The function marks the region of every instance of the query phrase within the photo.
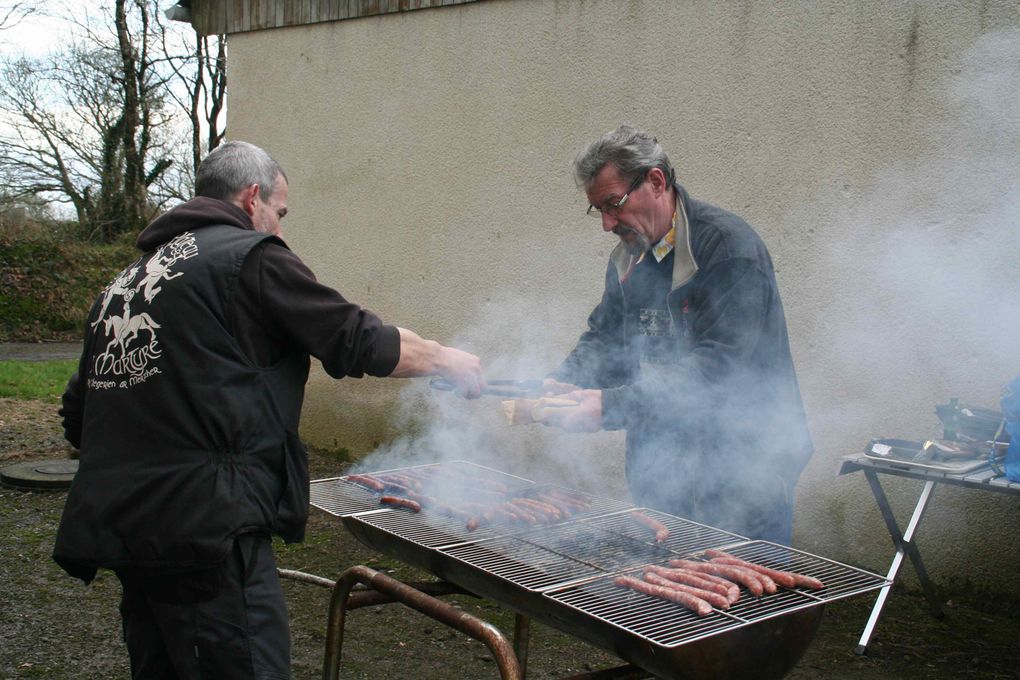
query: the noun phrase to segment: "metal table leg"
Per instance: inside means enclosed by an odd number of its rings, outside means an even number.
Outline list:
[[[897,551],[887,575],[890,584],[881,589],[858,645],[854,651],[859,655],[866,653],[868,644],[885,605],[893,584],[900,569],[905,555],[911,560],[929,604],[932,615],[940,619],[945,615],[934,587],[913,540],[914,535],[931,498],[935,485],[935,481],[926,481],[905,532],[901,532],[885,493],[875,472],[869,469],[864,471]]]

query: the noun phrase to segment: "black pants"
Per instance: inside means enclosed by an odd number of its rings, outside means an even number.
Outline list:
[[[225,565],[214,572],[172,577],[117,570],[124,589],[121,605],[124,638],[130,655],[132,678],[138,680],[284,680],[290,679],[290,642],[286,605],[277,575],[270,539],[265,535],[247,534],[238,537]]]

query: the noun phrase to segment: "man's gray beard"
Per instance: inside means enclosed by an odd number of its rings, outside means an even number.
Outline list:
[[[621,239],[621,242],[629,254],[633,256],[639,256],[651,249],[651,245],[647,236],[646,235],[635,232],[636,237],[634,241],[629,243]]]

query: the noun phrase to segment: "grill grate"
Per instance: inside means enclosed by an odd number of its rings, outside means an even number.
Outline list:
[[[445,463],[438,463],[373,472],[372,475],[406,472],[438,472],[434,477],[425,477],[422,495],[439,497],[446,502],[454,502],[463,491],[457,484],[458,480],[485,480],[502,483],[510,490],[520,490],[533,487],[535,482],[466,461],[452,461]],[[380,509],[379,498],[381,494],[373,492],[358,484],[350,482],[345,477],[317,480],[310,482],[310,504],[330,514],[343,517],[362,512]]]
[[[523,540],[534,545],[591,566],[603,572],[608,572],[643,564],[661,561],[670,556],[669,551],[660,546],[643,542],[622,534],[604,530],[593,522],[583,521],[536,531],[522,536]]]
[[[334,516],[343,517],[380,508],[379,496],[357,485],[347,481],[343,478],[335,478],[312,481],[310,485],[310,504]]]
[[[415,513],[404,510],[393,509],[387,511],[349,516],[347,520],[360,522],[426,548],[435,548],[465,541],[462,536],[466,532],[464,521],[425,512]],[[478,530],[477,534],[485,534],[484,530]]]
[[[368,513],[364,519],[365,523],[430,548],[458,543],[485,540],[498,536],[533,530],[533,525],[496,520],[468,531],[466,515],[457,517],[429,511],[427,504],[421,514],[379,505],[380,494],[349,481],[344,477],[311,481],[310,501],[313,506],[339,517],[353,517]],[[448,462],[374,472],[371,475],[431,470],[437,473],[434,477],[425,476],[420,494],[455,507],[474,501],[501,502],[501,496],[484,487],[470,486],[470,480],[486,480],[505,484],[508,497],[535,497],[553,489],[587,502],[590,509],[573,515],[568,521],[619,511],[632,506],[621,501],[591,495],[554,485],[537,485],[529,480],[465,461]],[[465,479],[469,484],[457,483]]]
[[[659,645],[670,647],[689,643],[702,638],[809,607],[881,587],[888,583],[882,577],[829,560],[774,544],[756,541],[729,548],[728,553],[774,568],[794,571],[820,579],[827,586],[818,592],[800,588],[793,590],[781,589],[775,594],[754,598],[744,592],[741,599],[727,611],[715,610],[707,616],[700,617],[680,606],[618,586],[612,581],[616,574],[546,592],[545,596]]]
[[[561,554],[550,551],[517,537],[507,536],[481,542],[467,543],[444,548],[440,552],[475,568],[504,579],[532,591],[537,591],[567,582],[600,575],[600,571],[591,565],[571,559]]]
[[[676,553],[684,554],[701,550],[747,541],[745,537],[657,511],[645,508],[640,508],[587,520],[585,522],[601,529],[628,537],[640,542],[667,549]],[[661,543],[656,542],[652,531],[630,516],[635,511],[661,522],[669,531],[669,537]]]

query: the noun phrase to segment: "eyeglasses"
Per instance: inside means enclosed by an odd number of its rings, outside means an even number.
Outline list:
[[[646,173],[642,173],[632,182],[627,191],[619,200],[614,203],[610,203],[600,207],[589,204],[586,215],[599,219],[604,213],[612,217],[617,217],[628,200],[630,195],[643,183],[646,177]]]

